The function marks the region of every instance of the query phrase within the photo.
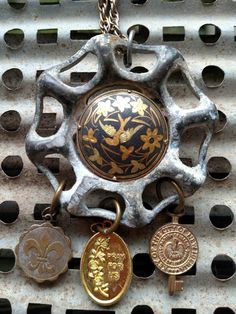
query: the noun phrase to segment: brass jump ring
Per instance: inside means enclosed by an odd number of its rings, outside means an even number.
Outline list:
[[[44,210],[42,213],[42,217],[46,219],[49,219],[49,217],[53,218],[53,217],[56,213],[56,208],[58,204],[61,194],[65,186],[66,182],[65,180],[62,180],[59,185],[57,189],[54,194],[51,204],[51,206],[45,209]]]
[[[126,58],[125,67],[127,68],[131,67],[132,63],[132,48],[134,37],[136,33],[136,31],[134,28],[130,30],[128,39],[127,48]]]
[[[156,189],[158,197],[162,200],[164,199],[162,194],[161,189],[162,183],[167,182],[169,182],[175,189],[178,195],[179,201],[178,205],[176,206],[174,210],[174,214],[179,215],[183,214],[184,210],[184,193],[182,189],[178,183],[172,179],[170,178],[163,178],[163,179],[158,181],[159,184],[156,185]]]
[[[115,206],[116,212],[116,217],[113,223],[110,227],[106,228],[104,228],[99,225],[97,226],[97,230],[102,233],[106,235],[107,234],[109,234],[115,231],[118,227],[120,223],[122,215],[122,212],[121,207],[119,203],[116,199],[112,199],[113,202]]]

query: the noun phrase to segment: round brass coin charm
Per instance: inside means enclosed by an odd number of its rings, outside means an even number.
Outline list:
[[[18,245],[16,247],[15,251],[17,258],[17,265],[23,270],[27,277],[33,278],[37,282],[41,283],[45,281],[53,281],[57,279],[59,275],[68,270],[68,261],[72,258],[71,242],[60,227],[54,227],[51,223],[47,222],[40,225],[32,225],[30,229],[21,235]]]
[[[88,242],[83,253],[81,261],[81,278],[86,291],[93,300],[100,305],[105,306],[109,306],[119,301],[129,287],[132,276],[132,262],[128,248],[124,241],[115,233],[105,235],[99,232],[94,235]]]
[[[170,223],[163,226],[156,231],[153,236],[150,243],[150,254],[153,261],[157,268],[163,272],[170,275],[179,275],[184,273],[190,269],[195,263],[197,259],[198,253],[198,245],[197,241],[195,237],[189,229],[177,223]]]
[[[121,181],[133,180],[144,176],[159,164],[165,154],[168,142],[168,134],[166,121],[160,108],[160,104],[155,104],[152,100],[141,94],[135,91],[123,90],[114,90],[102,94],[93,99],[87,106],[85,110],[82,114],[78,122],[79,127],[77,141],[79,151],[86,166],[99,176],[108,180]]]

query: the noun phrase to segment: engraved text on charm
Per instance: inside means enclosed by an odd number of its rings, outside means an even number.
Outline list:
[[[195,237],[189,229],[179,224],[174,223],[170,223],[163,226],[156,231],[151,240],[150,247],[150,251],[151,257],[156,267],[165,273],[171,275],[178,275],[183,273],[189,270],[195,263],[197,259],[198,253],[198,246],[197,241]]]
[[[115,233],[105,235],[101,233],[97,233],[90,239],[85,248],[81,262],[81,277],[85,288],[90,297],[97,303],[104,306],[109,306],[119,301],[119,300],[127,290],[131,282],[132,268],[131,258],[127,246],[121,238]]]
[[[56,280],[61,273],[65,272],[68,268],[68,262],[71,258],[72,254],[71,249],[70,239],[66,237],[62,229],[58,227],[54,227],[51,223],[47,222],[41,225],[34,225],[27,231],[21,235],[19,243],[16,248],[17,262],[18,265],[28,277],[33,278],[36,282],[52,281]]]

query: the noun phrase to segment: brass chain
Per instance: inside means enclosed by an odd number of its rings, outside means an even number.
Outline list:
[[[115,35],[121,38],[127,39],[127,38],[121,31],[119,27],[119,14],[117,8],[117,0],[98,0],[98,5],[100,16],[100,27],[101,31],[103,34],[110,33]]]

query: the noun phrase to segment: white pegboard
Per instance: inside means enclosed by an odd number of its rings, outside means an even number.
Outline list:
[[[208,178],[205,185],[192,197],[187,200],[187,205],[195,207],[195,223],[189,226],[198,238],[200,251],[196,275],[185,277],[185,290],[179,296],[169,297],[167,293],[167,278],[157,270],[148,279],[134,277],[128,293],[118,304],[109,309],[117,314],[130,313],[138,305],[148,305],[155,314],[171,314],[173,309],[195,309],[198,314],[213,314],[217,307],[228,307],[236,312],[236,277],[226,282],[217,281],[212,274],[211,265],[213,258],[219,254],[227,254],[236,262],[235,221],[226,231],[219,231],[213,228],[209,219],[210,210],[215,205],[227,205],[236,216],[236,199],[235,195],[236,175],[235,139],[236,135],[236,111],[234,93],[236,82],[236,58],[235,23],[236,2],[231,0],[216,1],[210,5],[204,5],[201,0],[170,1],[148,0],[144,5],[136,6],[129,0],[119,0],[120,27],[124,33],[133,25],[140,23],[148,28],[150,33],[146,44],[159,44],[163,42],[163,27],[174,26],[184,26],[184,40],[164,42],[178,48],[184,56],[194,77],[207,94],[226,115],[228,122],[224,130],[215,135],[208,153],[208,158],[222,156],[228,159],[232,168],[227,180],[217,181]],[[19,68],[23,74],[23,80],[20,89],[11,91],[4,86],[4,79],[0,84],[0,116],[11,109],[19,112],[21,119],[20,129],[12,133],[0,128],[0,163],[8,156],[19,155],[23,162],[23,169],[17,178],[7,177],[2,168],[0,170],[0,203],[13,200],[18,203],[20,211],[17,221],[10,225],[0,224],[0,248],[13,250],[21,232],[32,224],[35,204],[50,203],[53,193],[47,181],[35,168],[26,156],[24,142],[25,136],[33,118],[35,107],[35,79],[37,71],[42,70],[61,62],[76,52],[86,41],[70,39],[72,30],[95,30],[99,28],[97,1],[83,1],[59,0],[60,4],[50,5],[40,5],[40,0],[29,0],[22,9],[14,9],[7,3],[14,1],[0,0],[0,77],[11,68]],[[9,299],[14,314],[25,314],[29,303],[47,304],[52,305],[52,314],[64,314],[67,309],[88,310],[99,310],[98,306],[91,302],[81,285],[78,269],[71,269],[52,285],[39,285],[25,278],[16,267],[9,272],[0,274],[0,298]],[[61,224],[67,234],[71,236],[73,248],[73,257],[79,258],[86,242],[91,235],[88,220],[77,218],[69,218]],[[140,231],[121,228],[120,233],[128,243],[133,257],[138,253],[147,253],[150,237],[159,225],[158,219]],[[208,65],[217,66],[223,70],[224,78],[219,87],[209,88],[203,83],[202,72]],[[221,35],[216,44],[208,45],[199,38],[199,28],[205,24],[215,24],[221,31]],[[24,41],[19,49],[11,50],[5,43],[3,34],[13,29],[21,29],[24,33]],[[37,44],[37,31],[41,29],[57,29],[57,42],[53,44]],[[185,86],[174,82],[172,86],[173,93],[181,102],[190,103],[190,97]],[[89,72],[95,70],[95,61],[88,58],[76,71]],[[196,137],[183,147],[183,157],[191,157]],[[140,65],[150,67],[153,60],[138,56],[134,61],[133,67]],[[60,161],[60,178],[69,171],[65,161]],[[57,106],[52,105],[47,112],[57,112]],[[213,70],[213,80],[220,75]],[[185,312],[180,314],[191,314],[195,312]],[[139,314],[143,312],[133,311],[133,314]],[[230,314],[228,311],[216,314]],[[2,309],[0,303],[0,313],[4,313]]]

